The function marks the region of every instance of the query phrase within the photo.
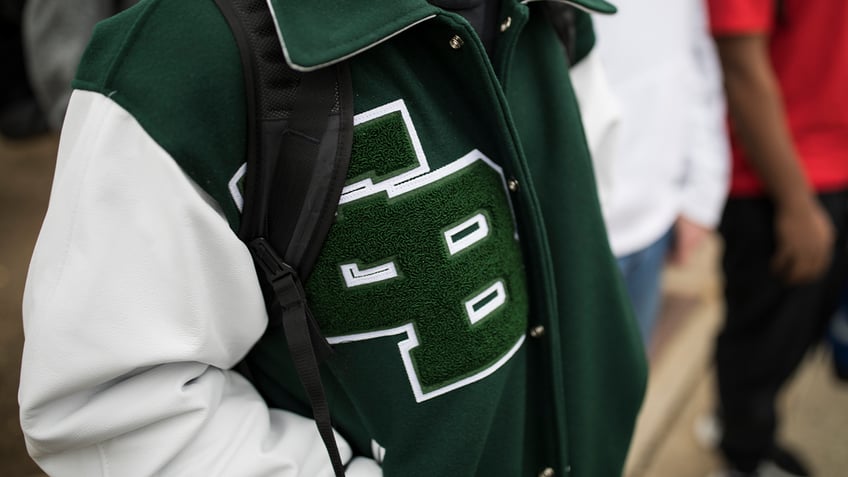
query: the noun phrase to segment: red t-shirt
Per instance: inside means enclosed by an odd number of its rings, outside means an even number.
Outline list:
[[[848,0],[784,0],[784,14],[779,18],[776,10],[777,0],[708,0],[711,28],[715,36],[761,33],[769,35],[771,61],[780,85],[790,130],[808,180],[818,192],[848,187]],[[757,195],[762,193],[762,186],[754,171],[747,164],[744,153],[735,138],[731,137],[733,148],[733,164],[731,196]]]

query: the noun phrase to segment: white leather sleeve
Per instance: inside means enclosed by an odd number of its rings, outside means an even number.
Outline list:
[[[262,335],[267,319],[250,256],[211,201],[123,108],[101,94],[77,91],[72,97],[61,141],[50,204],[30,267],[24,299],[25,345],[19,394],[21,421],[30,454],[48,474],[59,476],[332,476],[329,460],[313,421],[282,410],[269,410],[250,383],[230,370]],[[379,476],[382,472],[373,461],[357,458],[351,466],[350,476]],[[342,458],[351,459],[351,448],[337,435]]]
[[[581,113],[581,117],[593,163],[599,198],[603,209],[608,201],[614,187],[613,172],[619,151],[619,127],[621,116],[618,102],[613,94],[598,52],[594,49],[571,69],[570,76]]]

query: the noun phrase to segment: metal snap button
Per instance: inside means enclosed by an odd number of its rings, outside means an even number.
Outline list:
[[[451,48],[457,50],[461,48],[463,46],[464,42],[460,36],[459,35],[455,35],[450,39],[449,43]]]

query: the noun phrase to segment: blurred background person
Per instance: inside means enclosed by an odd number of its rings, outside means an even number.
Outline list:
[[[21,32],[22,14],[25,0],[0,0],[0,60],[3,66],[3,73],[0,77],[0,135],[10,139],[22,139],[44,133],[47,129],[44,115],[35,98],[25,71]]]
[[[625,279],[645,345],[649,346],[659,309],[661,272],[668,258],[674,264],[683,264],[717,224],[727,192],[729,155],[724,129],[724,108],[719,71],[701,0],[641,0],[637,2],[620,2],[618,15],[595,17],[599,61],[606,77],[584,73],[589,68],[575,69],[573,76],[595,162],[603,210],[611,246]],[[597,91],[607,80],[613,96],[600,102]]]
[[[50,128],[56,131],[60,130],[71,93],[71,82],[75,74],[83,52],[88,43],[96,23],[113,15],[135,4],[138,0],[86,0],[82,1],[26,0],[23,15],[23,34],[27,68],[33,89],[41,108],[45,112]]]
[[[730,476],[811,475],[804,464],[775,439],[777,423],[775,400],[778,392],[797,367],[808,349],[820,340],[837,303],[846,270],[846,224],[848,217],[848,3],[843,0],[803,1],[799,0],[709,0],[711,23],[722,64],[730,116],[733,157],[731,196],[725,210],[720,229],[725,241],[724,268],[726,316],[724,326],[717,339],[715,355],[723,432],[720,445]]]

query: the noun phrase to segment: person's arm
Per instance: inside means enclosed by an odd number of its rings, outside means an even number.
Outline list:
[[[751,165],[758,175],[775,205],[775,230],[777,247],[773,261],[774,270],[791,283],[799,283],[817,279],[829,264],[834,236],[833,226],[817,199],[803,172],[788,129],[778,83],[769,60],[767,35],[763,34],[718,36],[716,41],[723,70],[729,111],[734,129],[741,141]]]
[[[220,476],[332,476],[330,461],[313,421],[284,410],[269,409],[252,385],[231,369],[262,335],[268,321],[249,252],[208,197],[124,109],[102,94],[76,91],[73,96],[61,142],[51,201],[30,267],[23,305],[25,341],[19,396],[22,427],[30,454],[47,473],[58,476],[150,476],[187,475]],[[381,476],[381,471],[373,461],[357,457],[348,466],[348,476]],[[351,459],[350,445],[336,435],[343,460]]]

